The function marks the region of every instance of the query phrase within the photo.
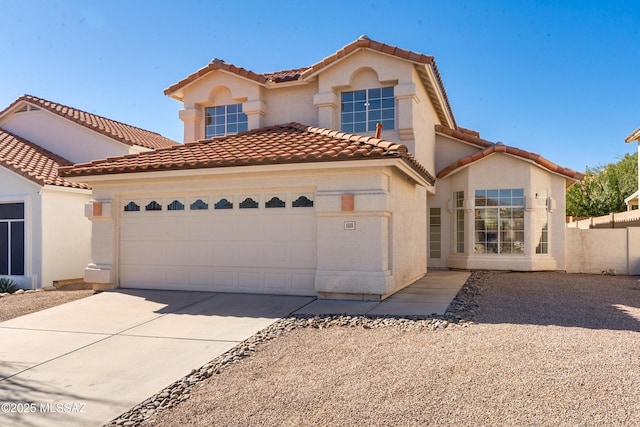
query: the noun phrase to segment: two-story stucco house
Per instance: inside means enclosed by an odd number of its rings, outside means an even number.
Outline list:
[[[69,181],[90,183],[97,214],[90,215],[93,225],[92,260],[86,271],[86,280],[108,286],[313,295],[330,298],[381,299],[423,277],[429,268],[540,270],[563,270],[565,265],[565,187],[583,176],[579,173],[559,166],[534,153],[480,139],[479,133],[458,127],[434,58],[361,37],[333,54],[308,67],[271,73],[256,73],[218,59],[166,89],[165,94],[184,104],[179,116],[184,123],[185,145],[63,168],[61,174]]]
[[[36,288],[53,285],[53,281],[80,278],[90,259],[90,242],[91,224],[83,215],[84,206],[91,198],[91,189],[84,183],[72,183],[58,176],[58,168],[76,163],[171,146],[177,143],[154,133],[29,95],[24,95],[0,112],[0,277],[9,277],[23,288]]]

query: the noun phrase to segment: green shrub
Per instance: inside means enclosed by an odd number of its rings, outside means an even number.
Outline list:
[[[0,293],[10,293],[12,294],[18,290],[19,288],[16,283],[12,280],[8,278],[0,278]]]

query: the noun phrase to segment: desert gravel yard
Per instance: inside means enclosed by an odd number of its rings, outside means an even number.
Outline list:
[[[95,294],[90,285],[82,284],[68,285],[59,289],[4,296],[0,300],[0,322],[49,308],[89,296]]]
[[[555,273],[475,273],[470,280],[482,283],[471,312],[477,324],[467,327],[452,324],[445,328],[408,327],[406,322],[380,327],[346,326],[296,328],[258,346],[252,355],[222,369],[193,387],[188,398],[174,407],[152,415],[150,425],[247,426],[321,426],[526,425],[547,426],[570,425],[640,425],[640,288],[635,277],[582,275]]]

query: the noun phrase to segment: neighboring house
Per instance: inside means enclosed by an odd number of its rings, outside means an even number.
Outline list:
[[[624,139],[626,143],[637,142],[638,146],[638,161],[639,165],[638,172],[638,190],[625,199],[626,206],[628,211],[639,209],[640,176],[640,127]]]
[[[177,144],[160,135],[25,94],[0,112],[0,276],[9,277],[23,288],[36,288],[52,285],[54,281],[81,278],[85,267],[90,261],[91,224],[83,215],[83,207],[91,198],[91,189],[84,183],[72,183],[58,176],[58,167],[102,158],[140,152]]]
[[[381,299],[425,276],[427,268],[542,270],[563,270],[565,266],[565,187],[583,178],[583,174],[559,166],[534,153],[480,139],[479,133],[457,126],[434,58],[362,37],[310,67],[265,74],[255,73],[217,59],[164,91],[184,105],[179,115],[184,124],[185,145],[137,155],[61,168],[63,178],[92,185],[94,199],[92,261],[85,273],[86,280],[106,286],[316,295],[329,298]],[[378,122],[384,126],[376,136]]]

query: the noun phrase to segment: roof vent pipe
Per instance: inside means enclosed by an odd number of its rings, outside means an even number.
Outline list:
[[[376,139],[380,139],[381,133],[383,127],[382,123],[377,123],[376,126],[376,130],[375,137]]]

